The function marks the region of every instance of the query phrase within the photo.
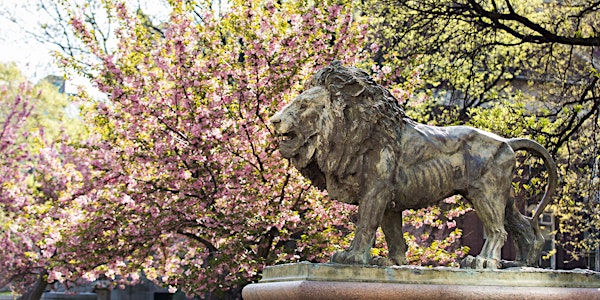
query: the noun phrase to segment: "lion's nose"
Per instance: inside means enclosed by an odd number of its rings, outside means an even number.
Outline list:
[[[276,134],[278,134],[280,128],[279,128],[282,121],[281,116],[280,118],[280,113],[276,113],[276,114],[272,116],[269,120],[270,123]]]
[[[275,126],[278,125],[282,121],[278,112],[277,114],[273,115],[269,120],[270,123]]]

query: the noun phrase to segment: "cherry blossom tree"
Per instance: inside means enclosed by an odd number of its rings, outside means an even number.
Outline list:
[[[85,7],[68,6],[72,28],[88,53],[89,66],[80,64],[81,60],[67,55],[61,58],[66,67],[92,77],[99,90],[109,96],[107,100],[97,101],[84,94],[78,95],[85,103],[82,108],[91,132],[86,148],[95,172],[95,189],[77,198],[84,221],[65,228],[62,234],[71,238],[62,240],[54,261],[64,262],[49,271],[49,280],[74,281],[82,276],[90,280],[103,276],[123,284],[138,282],[140,269],[152,281],[194,295],[210,298],[237,298],[244,284],[254,280],[265,265],[302,260],[321,261],[344,243],[343,236],[351,225],[348,216],[352,210],[330,200],[316,190],[280,157],[266,119],[298,93],[306,78],[317,69],[337,58],[351,65],[365,58],[366,22],[356,14],[350,1],[325,1],[316,6],[301,2],[232,1],[230,10],[217,14],[206,4],[172,1],[169,21],[154,25],[120,1],[104,1],[107,14],[111,16],[116,39],[112,48],[98,43],[96,24],[85,17]]]
[[[0,81],[0,104],[3,108],[0,114],[0,281],[0,287],[10,286],[12,290],[23,293],[22,299],[38,299],[46,286],[48,269],[51,265],[60,239],[60,229],[77,220],[77,211],[73,206],[61,205],[72,195],[67,191],[76,189],[84,174],[77,169],[83,165],[69,161],[76,152],[65,140],[75,139],[79,134],[76,129],[68,130],[61,125],[67,98],[57,93],[55,87],[45,82],[34,87],[22,77],[13,65],[2,65],[0,69],[2,77]]]
[[[59,186],[42,185],[47,193],[54,192],[53,200],[44,202],[34,220],[51,220],[42,226],[24,224],[19,228],[34,228],[42,235],[26,234],[36,252],[24,248],[17,251],[37,259],[36,278],[46,282],[58,281],[67,285],[107,278],[116,285],[134,284],[140,281],[140,272],[157,284],[204,298],[239,298],[242,286],[258,279],[263,266],[302,260],[322,261],[347,244],[346,234],[352,231],[351,216],[356,209],[331,201],[326,194],[313,189],[276,151],[277,143],[266,122],[269,117],[301,91],[303,82],[317,69],[336,59],[368,69],[370,56],[377,46],[368,44],[367,29],[369,21],[359,14],[352,1],[324,1],[316,5],[312,2],[232,1],[227,9],[215,11],[212,2],[169,1],[169,18],[159,24],[122,1],[55,1],[51,2],[70,21],[69,48],[56,55],[67,72],[87,76],[107,98],[98,100],[82,90],[72,99],[79,103],[90,136],[76,144],[55,143],[42,165],[36,167],[47,181]],[[422,233],[410,241],[412,262],[442,264],[457,257],[448,251],[460,235],[460,230],[453,229],[450,235],[424,249],[418,242],[433,242]],[[462,212],[445,213],[443,222],[424,215],[442,215],[438,210],[432,208],[419,212],[408,212],[406,218],[417,227],[451,228],[455,217]],[[377,79],[385,85],[393,85],[401,65],[372,68]],[[402,102],[410,97],[418,81],[410,79],[392,88]],[[418,72],[408,70],[408,77],[418,77]],[[36,205],[28,204],[22,210],[31,210]]]
[[[0,201],[1,241],[3,247],[0,247],[0,277],[5,280],[0,285],[4,286],[13,281],[14,276],[29,280],[30,278],[22,275],[33,273],[35,268],[28,268],[22,258],[18,260],[10,259],[12,253],[24,253],[31,250],[34,246],[34,238],[29,237],[20,226],[22,222],[26,222],[24,218],[17,219],[17,223],[13,221],[20,211],[27,203],[28,199],[20,192],[19,187],[25,182],[27,157],[26,143],[19,143],[19,137],[23,126],[32,109],[32,105],[29,98],[33,96],[31,92],[31,87],[24,84],[18,84],[18,95],[9,95],[9,82],[3,82],[2,86],[1,97],[4,109],[1,116],[0,147],[1,158],[0,165]]]

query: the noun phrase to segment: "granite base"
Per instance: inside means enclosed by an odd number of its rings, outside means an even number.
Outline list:
[[[600,273],[587,270],[550,270],[534,268],[520,268],[501,270],[469,270],[441,267],[433,268],[409,266],[387,267],[328,264],[297,263],[268,267],[264,269],[262,279],[257,283],[246,286],[243,290],[243,300],[257,300],[280,299],[286,300],[303,299],[439,299],[541,299],[600,299]]]

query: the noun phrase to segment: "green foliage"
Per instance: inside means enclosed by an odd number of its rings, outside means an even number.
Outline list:
[[[36,96],[31,99],[32,103],[29,103],[33,108],[22,129],[26,132],[33,132],[41,129],[49,140],[55,140],[60,139],[63,134],[75,140],[83,138],[84,130],[81,121],[77,115],[68,113],[69,109],[74,110],[74,106],[69,106],[70,101],[67,95],[59,92],[58,87],[45,78],[35,85],[32,92]],[[18,68],[15,63],[2,63],[0,66],[0,82],[5,89],[2,101],[6,101],[15,97],[19,92],[19,86],[27,81]]]
[[[414,105],[407,105],[409,115],[419,121],[436,125],[468,124],[508,137],[526,137],[533,138],[549,149],[560,167],[561,188],[552,209],[560,221],[557,228],[557,243],[563,243],[575,258],[600,245],[596,230],[600,225],[592,214],[599,209],[596,180],[598,171],[598,116],[600,111],[598,70],[596,65],[599,39],[595,30],[598,26],[599,12],[593,8],[593,3],[578,1],[526,1],[520,0],[498,1],[397,1],[392,4],[386,1],[366,1],[364,12],[374,18],[372,29],[373,40],[380,48],[375,59],[380,65],[419,67],[424,84],[417,94],[428,95]],[[520,162],[531,165],[531,174],[518,169],[516,186],[522,201],[533,202],[545,184],[543,171],[530,157],[521,157]]]

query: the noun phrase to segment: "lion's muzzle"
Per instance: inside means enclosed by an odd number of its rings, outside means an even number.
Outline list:
[[[279,141],[280,152],[284,157],[288,158],[292,156],[300,145],[300,139],[298,139],[298,135],[294,129],[292,123],[282,117],[284,114],[283,112],[279,112],[269,119],[275,134]]]
[[[276,134],[279,134],[279,130],[278,130],[282,120],[279,112],[278,112],[269,119],[269,121],[273,127],[275,131]]]
[[[283,122],[282,121],[281,112],[279,112],[272,116],[269,120],[274,130],[275,135],[278,137],[285,137],[288,133],[288,128],[286,128],[290,126],[285,126]]]

